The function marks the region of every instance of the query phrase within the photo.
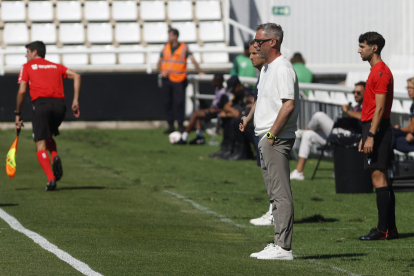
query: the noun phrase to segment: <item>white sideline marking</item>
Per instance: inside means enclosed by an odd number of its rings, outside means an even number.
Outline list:
[[[172,195],[184,201],[185,202],[191,203],[193,206],[195,208],[205,213],[213,215],[219,218],[220,218],[221,221],[232,224],[233,225],[242,228],[246,228],[246,226],[244,225],[238,224],[234,222],[230,219],[225,217],[225,216],[218,214],[215,212],[210,210],[206,207],[202,206],[187,198],[179,194],[166,190],[164,190],[164,192]]]
[[[332,266],[331,265],[319,262],[312,259],[307,259],[309,260],[303,260],[306,261],[320,265],[323,265],[328,267],[336,271],[342,272],[345,273],[350,276],[362,276],[360,275],[351,273],[344,269],[338,267]]]
[[[306,227],[298,227],[294,226],[294,229],[307,229],[322,230],[326,229],[327,230],[354,230],[357,228],[322,228]]]
[[[38,234],[23,227],[17,220],[17,219],[10,215],[0,208],[0,217],[10,225],[10,227],[17,231],[22,233],[31,239],[36,243],[46,250],[52,253],[62,260],[67,263],[80,272],[85,275],[90,276],[103,276],[103,275],[93,270],[86,264],[72,257],[71,255],[60,249],[55,245],[51,243],[47,240]]]

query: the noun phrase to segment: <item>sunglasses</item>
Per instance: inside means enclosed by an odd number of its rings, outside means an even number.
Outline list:
[[[269,41],[273,39],[262,39],[264,40],[260,39],[254,39],[253,41],[258,44],[259,47],[261,47],[263,43]]]
[[[361,92],[359,91],[353,91],[354,94],[361,95]]]

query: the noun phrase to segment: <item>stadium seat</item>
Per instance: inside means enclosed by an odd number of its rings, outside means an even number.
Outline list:
[[[391,111],[397,113],[404,113],[404,110],[402,105],[401,104],[400,100],[394,99],[392,105]]]
[[[354,95],[351,93],[347,93],[346,96],[347,94],[347,99],[348,103],[349,103],[353,104],[351,105],[355,107],[357,103],[356,103]]]
[[[153,51],[148,58],[150,59],[150,64],[157,64],[159,60],[161,51],[163,50],[164,45],[150,45],[146,48],[149,49]]]
[[[217,0],[199,0],[197,1],[196,2],[196,18],[201,21],[204,20],[221,20],[221,13],[220,2]]]
[[[57,8],[56,12],[57,18],[59,21],[68,22],[77,22],[81,21],[82,16],[81,9],[81,3],[78,1],[57,1],[56,8]]]
[[[52,22],[54,14],[53,13],[53,3],[50,1],[30,1],[28,5],[28,14],[29,20],[30,20],[34,22]]]
[[[177,29],[179,32],[179,41],[186,42],[196,42],[197,38],[196,31],[196,27],[195,22],[173,22],[170,27]]]
[[[139,43],[141,34],[140,33],[140,28],[139,23],[117,23],[115,26],[115,40],[119,43]]]
[[[89,23],[87,27],[88,42],[93,43],[104,43],[109,44],[113,42],[113,38],[112,25],[109,23]]]
[[[164,1],[160,1],[157,0],[153,1],[141,1],[140,4],[140,18],[145,21],[164,21],[165,19],[165,6]]]
[[[192,2],[187,0],[183,0],[181,1],[168,1],[167,12],[168,10],[168,18],[173,21],[178,21],[193,20],[193,13]]]
[[[61,63],[59,54],[51,54],[47,53],[51,50],[53,50],[57,49],[57,46],[55,45],[46,45],[46,54],[45,59],[51,62],[60,64]]]
[[[46,23],[48,24],[32,24],[31,29],[31,40],[34,41],[42,41],[46,44],[56,44],[57,37],[56,32],[56,28],[55,24],[51,23]]]
[[[341,105],[348,104],[347,98],[344,93],[340,92],[331,92],[331,95],[332,103],[337,105]]]
[[[198,63],[201,63],[201,56],[200,52],[193,52],[194,50],[202,48],[197,44],[189,44],[188,46],[190,51],[195,59]],[[188,58],[187,63],[191,63],[191,60],[189,59]]]
[[[220,21],[212,21],[210,22],[200,22],[199,27],[199,37],[201,41],[206,42],[217,42],[224,41],[224,27],[222,22]]]
[[[1,6],[1,17],[2,21],[7,22],[14,22],[25,21],[26,19],[26,12],[25,5],[24,1],[2,1]]]
[[[118,56],[119,63],[122,64],[144,64],[145,62],[145,54],[143,53],[120,53]],[[122,45],[118,47],[121,49],[126,49],[137,50],[142,49],[144,48],[140,45]]]
[[[85,37],[84,28],[83,24],[79,23],[61,23],[59,26],[59,34],[60,42],[64,44],[83,44],[85,41]]]
[[[155,23],[145,23],[143,26],[143,35],[144,40],[148,43],[166,43],[168,40],[168,26],[166,22],[159,22]]]
[[[315,97],[315,101],[327,103],[332,103],[331,97],[327,91],[319,91],[315,90],[314,93]]]
[[[413,102],[412,100],[403,100],[403,109],[404,113],[405,113],[409,114],[410,112],[411,104],[412,106]]]
[[[96,53],[90,55],[91,64],[96,65],[112,65],[116,64],[116,54],[106,53]],[[92,49],[105,49],[112,50],[115,48],[111,45],[104,45],[106,46],[100,45],[95,45],[90,48]]]
[[[112,18],[116,21],[137,21],[137,5],[135,1],[113,1],[112,4]]]
[[[29,39],[28,29],[26,24],[24,23],[6,23],[4,27],[3,36],[3,40],[6,45],[20,45],[28,43]]]
[[[109,21],[109,5],[107,1],[85,1],[84,8],[84,15],[86,20],[89,21]]]
[[[62,57],[62,64],[66,66],[75,65],[87,65],[88,63],[88,55],[79,53],[80,54],[63,54]],[[73,51],[86,49],[86,47],[82,45],[80,46],[66,46],[62,49],[67,49]]]
[[[225,52],[206,52],[202,54],[203,59],[203,63],[207,64],[210,63],[228,63],[229,61],[229,55]],[[223,43],[209,43],[204,45],[205,50],[206,49],[218,49],[226,47],[227,46]]]
[[[14,46],[15,47],[7,47],[7,50],[14,50],[21,51],[21,54],[6,54],[5,57],[5,64],[9,66],[21,66],[27,62],[27,60],[25,56],[26,52],[26,48],[22,46],[18,47]]]

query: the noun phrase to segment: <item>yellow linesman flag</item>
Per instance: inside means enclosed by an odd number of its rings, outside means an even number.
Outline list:
[[[14,177],[16,170],[16,154],[17,150],[18,140],[19,137],[17,136],[8,153],[6,159],[6,172],[9,177],[12,178]]]

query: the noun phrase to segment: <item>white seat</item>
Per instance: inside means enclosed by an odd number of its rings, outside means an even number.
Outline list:
[[[88,63],[88,56],[89,55],[80,53],[78,54],[74,53],[76,54],[63,54],[62,57],[62,64],[66,66],[73,65],[87,65]],[[86,47],[82,45],[80,46],[66,46],[62,49],[66,49],[74,51],[78,50],[82,50],[86,49]]]
[[[173,21],[188,20],[193,20],[193,15],[192,2],[187,0],[183,0],[181,1],[168,1],[167,12],[168,10],[168,18]]]
[[[326,91],[319,91],[315,90],[314,94],[315,98],[315,101],[327,103],[332,103],[331,99],[328,92]]]
[[[333,104],[340,105],[348,104],[350,102],[348,102],[346,97],[344,93],[340,92],[331,92],[331,99]]]
[[[25,2],[23,1],[2,1],[1,6],[1,19],[5,22],[12,22],[25,21],[26,19],[26,15]]]
[[[197,37],[196,34],[196,27],[195,22],[173,22],[170,27],[177,29],[179,32],[179,41],[184,42],[196,42]]]
[[[221,13],[220,2],[217,0],[199,0],[197,1],[196,2],[196,18],[199,20],[220,20],[221,18]]]
[[[160,1],[156,0],[157,1],[141,1],[140,4],[140,18],[145,21],[164,21],[165,19],[165,6],[164,1]]]
[[[147,59],[149,58],[150,60],[150,64],[157,64],[160,58],[160,54],[164,47],[164,45],[150,45],[146,48],[149,49],[153,51]],[[148,60],[147,61],[148,63]]]
[[[192,54],[195,60],[199,63],[201,63],[201,53],[199,52],[193,52],[194,50],[202,48],[197,44],[190,44],[188,45],[189,49],[189,50]],[[187,59],[187,63],[191,63],[191,60],[189,59]]]
[[[113,1],[112,4],[112,18],[116,21],[136,21],[137,19],[137,5],[135,1]]]
[[[155,23],[145,23],[143,26],[143,36],[144,40],[148,43],[166,43],[168,40],[168,26],[166,22],[159,22]]]
[[[53,20],[53,5],[51,1],[30,1],[28,5],[28,16],[31,21],[36,22],[52,22]]]
[[[78,1],[57,1],[56,9],[57,7],[56,13],[57,19],[60,21],[66,22],[81,21],[82,16],[81,9],[81,3]]]
[[[19,45],[28,43],[29,39],[29,36],[27,26],[25,23],[6,23],[4,27],[3,37],[3,41],[4,41],[6,45]]]
[[[55,45],[46,45],[46,54],[45,59],[51,62],[60,64],[60,55],[58,54],[51,54],[47,53],[51,50],[53,50],[57,49],[57,46]]]
[[[229,57],[228,53],[224,52],[206,52],[202,54],[203,58],[203,63],[209,64],[216,63],[228,63],[229,61]],[[206,49],[214,49],[219,50],[220,48],[224,48],[226,45],[223,43],[209,43],[204,45],[205,50]]]
[[[59,33],[60,41],[64,44],[83,44],[85,41],[85,37],[84,28],[83,24],[79,23],[61,23],[59,26]]]
[[[113,41],[112,25],[109,23],[89,23],[87,27],[88,42],[92,43],[112,43]]]
[[[117,23],[115,26],[115,40],[119,43],[138,43],[140,42],[140,38],[141,36],[139,23]]]
[[[224,27],[222,22],[220,21],[213,21],[209,22],[200,22],[199,27],[199,36],[202,42],[215,42],[224,41]]]
[[[84,8],[84,15],[86,20],[89,21],[109,21],[109,5],[107,1],[85,1]]]
[[[31,40],[34,41],[42,41],[46,44],[55,44],[57,39],[56,31],[56,27],[55,24],[51,23],[46,23],[48,24],[32,24],[31,31]]]
[[[6,50],[16,50],[22,53],[18,54],[6,54],[5,57],[5,64],[9,66],[21,66],[27,62],[27,60],[25,56],[26,52],[26,48],[22,46],[21,47],[17,47],[13,46],[15,47],[7,47]]]
[[[108,53],[98,53],[94,54],[90,54],[91,64],[96,65],[112,65],[116,64],[116,54]],[[94,45],[96,46],[92,46],[91,49],[103,49],[112,50],[115,48],[111,45]]]
[[[145,54],[143,53],[122,53],[118,54],[118,59],[120,64],[144,64],[145,62]],[[121,49],[123,49],[140,50],[144,48],[140,45],[122,45],[118,47]]]
[[[404,113],[405,113],[409,114],[410,112],[411,104],[412,106],[413,102],[412,100],[403,100],[403,109]]]
[[[351,106],[356,106],[357,103],[356,103],[354,95],[350,93],[347,93],[347,97],[348,103],[350,103],[353,105]]]
[[[392,106],[391,111],[397,113],[404,113],[404,110],[401,104],[400,100],[394,99],[393,102]]]

